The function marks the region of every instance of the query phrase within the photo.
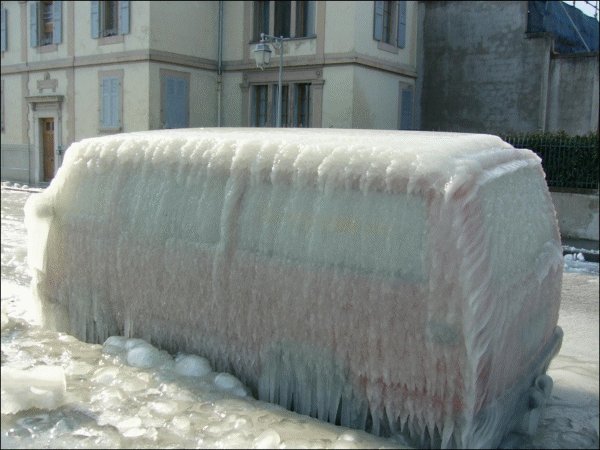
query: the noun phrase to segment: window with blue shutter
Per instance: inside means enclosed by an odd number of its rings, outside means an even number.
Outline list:
[[[55,44],[60,44],[62,41],[62,1],[31,1],[29,5],[30,46],[34,48],[40,46]]]
[[[163,98],[164,103],[163,108],[163,120],[164,128],[184,128],[189,126],[189,84],[188,80],[182,77],[172,76],[168,75],[164,77],[163,88],[164,89]]]
[[[412,87],[406,87],[401,89],[400,120],[400,129],[407,130],[413,130],[413,91]]]
[[[120,77],[103,77],[101,81],[100,118],[100,125],[101,129],[121,129],[121,81]]]
[[[0,25],[1,31],[1,48],[0,46],[1,51],[6,51],[7,49],[7,11],[4,7],[1,10],[1,21]]]
[[[373,39],[386,44],[390,44],[395,47],[404,48],[406,44],[407,1],[374,1],[374,18]]]
[[[95,39],[105,37],[120,35],[129,34],[130,30],[130,1],[90,1],[91,23],[91,36]]]

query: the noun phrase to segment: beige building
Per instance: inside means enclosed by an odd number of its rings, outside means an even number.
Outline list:
[[[257,68],[252,53],[262,33],[285,37],[282,107],[282,126],[311,127],[409,129],[414,127],[417,86],[417,44],[418,2],[406,1],[113,1],[2,1],[1,102],[1,157],[2,179],[32,183],[50,181],[60,166],[64,150],[74,141],[98,135],[165,128],[204,127],[275,126],[279,54],[274,48],[272,62],[264,71]]]

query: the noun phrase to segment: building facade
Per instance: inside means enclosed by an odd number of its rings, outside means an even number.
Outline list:
[[[599,87],[598,66],[598,21],[565,2],[551,1],[428,1],[424,3],[423,30],[423,69],[420,75],[423,85],[421,129],[493,133],[497,134],[564,131],[574,136],[598,131]]]
[[[405,1],[192,1],[178,2],[134,1],[2,1],[1,103],[2,107],[2,179],[38,184],[51,180],[60,166],[64,152],[71,143],[91,136],[166,128],[203,127],[275,126],[279,53],[277,49],[269,67],[258,70],[252,53],[262,33],[286,37],[283,47],[284,63],[282,97],[282,125],[292,127],[411,129],[417,125],[415,109],[419,102],[417,58],[419,2]]]

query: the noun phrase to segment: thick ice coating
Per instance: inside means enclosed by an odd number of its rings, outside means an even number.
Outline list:
[[[44,193],[31,197],[26,206],[29,253],[35,288],[46,324],[91,342],[102,342],[112,334],[143,338],[164,349],[202,355],[219,371],[234,373],[256,396],[311,416],[378,434],[401,433],[418,447],[496,447],[509,432],[530,432],[552,384],[544,372],[561,343],[561,330],[557,327],[562,271],[562,254],[555,215],[538,156],[489,135],[361,130],[191,129],[131,133],[83,140],[70,146],[58,175]]]

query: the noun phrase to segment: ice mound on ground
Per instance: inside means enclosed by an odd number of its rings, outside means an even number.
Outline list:
[[[429,447],[496,447],[509,432],[531,432],[547,392],[542,378],[563,337],[557,325],[563,259],[555,214],[538,157],[490,135],[358,130],[193,129],[132,133],[84,140],[71,146],[55,179],[43,193],[31,197],[25,207],[33,282],[46,324],[92,342],[101,342],[113,335],[142,338],[168,351],[201,354],[215,371],[232,373],[258,397],[317,418],[382,435],[400,433],[415,445]],[[125,349],[141,364],[154,364],[156,353],[142,346]],[[236,389],[224,375],[215,384],[222,389]],[[275,445],[276,437],[267,435],[258,445]],[[130,343],[114,340],[111,349],[117,351]]]
[[[184,376],[201,377],[211,372],[212,370],[209,361],[205,358],[195,355],[178,355],[175,360],[175,372]]]
[[[52,410],[58,407],[63,403],[66,390],[66,380],[64,371],[61,367],[51,366],[38,366],[24,370],[3,366],[1,380],[1,414],[11,414],[32,408]]]

